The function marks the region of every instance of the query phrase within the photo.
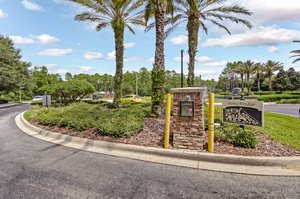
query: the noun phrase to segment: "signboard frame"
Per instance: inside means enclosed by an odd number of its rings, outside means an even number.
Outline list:
[[[195,115],[195,102],[193,101],[180,101],[180,116],[183,117],[194,117]],[[187,106],[192,106],[192,114],[186,114],[186,116],[183,112],[183,108],[184,104],[190,104],[188,105],[184,105]],[[191,110],[187,111],[190,112],[190,111]]]
[[[222,104],[222,121],[228,123],[233,123],[242,125],[253,126],[264,127],[264,106],[262,101],[246,100],[224,100]]]

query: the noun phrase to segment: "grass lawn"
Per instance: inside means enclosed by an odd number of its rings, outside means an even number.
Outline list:
[[[300,149],[300,118],[290,117],[292,116],[283,115],[275,113],[271,113],[267,112],[269,113],[265,113],[265,126],[263,130],[266,135],[283,144],[290,146],[294,148]]]

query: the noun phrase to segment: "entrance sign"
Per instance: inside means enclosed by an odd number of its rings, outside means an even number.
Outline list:
[[[243,125],[246,125],[259,126],[263,127],[264,123],[264,109],[263,102],[257,101],[232,100],[224,100],[223,103],[223,122],[235,123]]]
[[[194,117],[194,101],[181,101],[180,104],[180,116],[185,117]]]

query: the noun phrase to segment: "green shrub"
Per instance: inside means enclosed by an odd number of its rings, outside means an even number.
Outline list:
[[[254,133],[252,129],[246,128],[238,128],[237,132],[233,139],[232,143],[236,146],[246,148],[255,148],[258,141],[258,138],[255,133]]]
[[[150,107],[145,104],[136,104],[126,108],[107,108],[102,105],[98,104],[75,103],[65,107],[54,108],[56,107],[44,108],[46,107],[33,106],[31,110],[26,113],[26,119],[31,120],[35,120],[44,125],[51,126],[55,125],[81,131],[89,129],[94,128],[98,130],[99,134],[119,137],[122,136],[130,136],[138,133],[143,129],[144,121],[145,117],[149,115],[150,111]]]
[[[277,102],[277,103],[282,104],[300,104],[300,98],[298,99],[283,99]]]
[[[236,146],[246,148],[255,148],[257,141],[258,143],[258,138],[255,133],[253,128],[249,127],[240,127],[239,125],[233,124],[229,124],[225,123],[221,127],[216,129],[215,132],[215,140],[228,142],[233,144]]]
[[[283,99],[300,99],[300,95],[294,94],[295,95],[291,94],[285,93],[284,94],[280,94],[266,95],[259,96],[258,99],[259,101],[270,102],[274,102],[279,101]]]
[[[269,95],[278,94],[282,94],[282,91],[260,91],[258,92],[254,92],[255,95]]]

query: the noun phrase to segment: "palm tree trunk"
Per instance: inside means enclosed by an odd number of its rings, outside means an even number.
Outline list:
[[[194,80],[195,74],[194,76],[195,64],[195,59],[197,51],[198,41],[199,20],[199,18],[197,17],[189,17],[187,26],[188,32],[188,41],[189,51],[188,49],[189,57],[188,72],[188,76],[187,83],[189,87],[193,87],[194,85]]]
[[[165,74],[164,55],[164,42],[165,38],[164,25],[164,20],[166,9],[166,3],[163,1],[157,1],[157,8],[155,14],[156,39],[155,60],[153,67],[152,74],[152,113],[156,115],[157,116],[162,116],[164,111],[164,103],[163,105],[164,95]]]
[[[242,92],[244,92],[244,76],[245,75],[241,74],[242,88]]]
[[[257,73],[258,83],[257,81],[258,91],[260,91],[260,73]]]
[[[272,84],[271,79],[272,75],[269,74],[269,90],[272,91]]]
[[[116,60],[116,69],[114,81],[114,98],[116,103],[120,103],[120,100],[122,96],[122,86],[123,72],[123,68],[124,50],[124,27],[118,27],[114,29],[115,44]]]
[[[247,90],[249,94],[250,92],[250,74],[248,72],[247,77]]]

